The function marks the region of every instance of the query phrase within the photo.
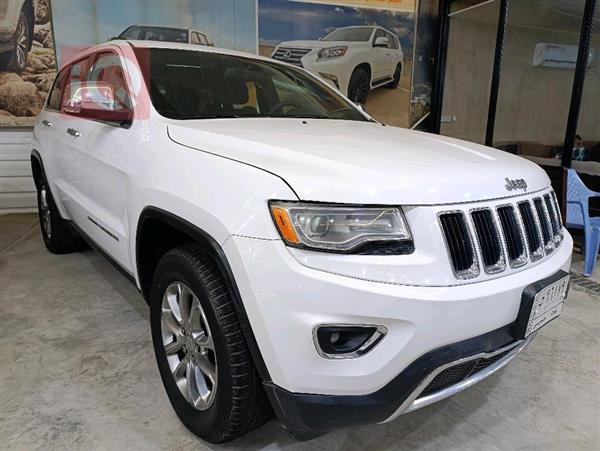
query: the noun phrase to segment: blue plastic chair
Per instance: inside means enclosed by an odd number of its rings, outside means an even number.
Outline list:
[[[566,223],[567,227],[583,229],[585,238],[585,253],[584,276],[590,276],[597,260],[600,242],[600,217],[589,217],[589,197],[600,197],[600,193],[591,190],[585,186],[575,170],[568,168],[567,185],[567,216]]]

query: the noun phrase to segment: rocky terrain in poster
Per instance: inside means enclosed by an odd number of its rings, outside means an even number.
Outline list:
[[[4,127],[23,126],[33,126],[35,118],[40,111],[51,87],[56,73],[56,67],[51,24],[49,0],[39,0],[36,14],[32,46],[27,58],[27,66],[21,73],[9,72],[0,67],[0,126]]]

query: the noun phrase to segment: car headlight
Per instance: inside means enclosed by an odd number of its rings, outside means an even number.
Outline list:
[[[289,246],[332,252],[371,254],[404,254],[413,252],[412,237],[402,211],[396,207],[370,207],[343,205],[270,201],[270,210],[276,226],[284,242]]]
[[[328,59],[337,58],[346,54],[347,48],[346,46],[340,46],[336,47],[322,48],[318,53],[317,61]]]

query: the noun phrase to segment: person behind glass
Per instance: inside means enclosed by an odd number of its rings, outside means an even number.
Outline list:
[[[573,148],[572,155],[572,160],[582,161],[586,161],[589,159],[587,153],[588,155],[588,150],[585,146],[582,139],[581,135],[577,134],[575,138],[575,144]],[[562,147],[555,149],[554,154],[554,158],[558,159],[562,159],[563,152]]]
[[[588,149],[584,145],[583,141],[580,135],[576,135],[575,144],[572,155],[572,160],[583,161],[588,160],[587,153],[588,155]]]

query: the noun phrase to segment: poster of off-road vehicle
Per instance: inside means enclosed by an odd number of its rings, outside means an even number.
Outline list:
[[[415,21],[415,2],[403,0],[326,1],[322,0],[258,0],[259,44],[259,53],[303,68],[315,74],[355,102],[364,106],[368,113],[378,120],[394,125],[409,127],[410,94]]]
[[[31,127],[42,108],[56,73],[54,42],[52,32],[50,0],[1,0],[0,5],[0,127]]]

